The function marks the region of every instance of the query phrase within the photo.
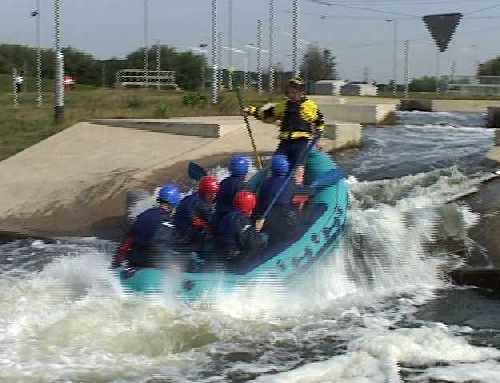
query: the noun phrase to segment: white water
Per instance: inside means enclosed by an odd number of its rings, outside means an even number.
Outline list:
[[[307,278],[287,291],[278,286],[262,285],[229,296],[221,294],[211,307],[189,307],[165,295],[143,298],[124,294],[108,267],[110,255],[109,244],[92,239],[46,244],[38,242],[3,245],[0,251],[15,261],[3,268],[0,284],[0,381],[25,382],[84,381],[143,382],[154,377],[169,377],[172,381],[215,382],[239,379],[263,382],[400,382],[405,369],[410,370],[410,380],[424,382],[431,377],[453,376],[451,381],[462,382],[473,377],[482,382],[500,381],[500,352],[495,348],[470,346],[463,328],[451,328],[439,323],[416,321],[413,316],[418,308],[448,286],[442,270],[458,264],[461,260],[431,245],[444,237],[453,237],[467,247],[467,230],[478,218],[463,206],[443,204],[449,199],[477,186],[477,182],[466,177],[455,169],[445,169],[399,179],[371,182],[351,181],[352,205],[347,232],[339,248],[326,260],[313,268]],[[39,263],[38,272],[28,265]],[[450,366],[431,367],[437,363],[446,363]]]

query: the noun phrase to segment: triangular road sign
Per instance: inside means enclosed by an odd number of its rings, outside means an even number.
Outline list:
[[[454,33],[463,16],[462,13],[450,13],[448,14],[443,14],[427,15],[422,18],[433,38],[441,53],[442,52],[446,51]]]

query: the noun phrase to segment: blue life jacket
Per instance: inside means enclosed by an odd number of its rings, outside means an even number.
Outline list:
[[[176,209],[176,212],[174,216],[173,222],[177,231],[181,234],[189,234],[192,228],[195,218],[198,218],[204,221],[208,224],[212,223],[213,210],[211,204],[206,201],[197,193],[193,193],[182,200]]]
[[[229,176],[223,180],[220,184],[220,188],[216,198],[216,222],[220,222],[225,214],[232,210],[233,206],[233,200],[235,195],[244,188],[245,184],[244,181],[244,177],[233,176]]]
[[[154,235],[159,228],[163,220],[168,217],[168,213],[160,207],[155,207],[147,210],[138,215],[136,219],[131,228],[130,232],[134,239],[134,245],[141,246],[146,246],[150,245]]]
[[[153,253],[153,245],[160,232],[162,232],[167,228],[162,225],[171,219],[171,214],[160,207],[155,207],[145,211],[138,216],[133,224],[129,233],[129,237],[132,237],[132,247],[130,252],[127,256],[130,265],[141,267],[154,267],[158,257],[158,255]]]
[[[282,176],[274,175],[264,181],[258,195],[258,205],[255,212],[255,216],[258,218],[263,215],[266,210],[282,187],[283,183],[287,181],[287,175]],[[278,207],[288,209],[292,209],[292,203],[295,187],[293,180],[288,180],[288,185],[284,189],[274,204],[273,208]]]

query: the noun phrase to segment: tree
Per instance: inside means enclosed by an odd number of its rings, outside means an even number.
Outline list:
[[[500,55],[499,57],[489,60],[488,61],[484,63],[479,65],[478,71],[478,75],[483,76],[500,76]]]
[[[331,79],[336,79],[336,67],[335,58],[329,49],[324,49],[322,52],[318,46],[311,45],[308,48],[303,58],[301,69],[307,83],[310,84],[320,80]]]
[[[409,85],[409,90],[413,92],[431,92],[436,90],[436,78],[434,77],[428,76],[424,76],[424,77],[413,79]]]

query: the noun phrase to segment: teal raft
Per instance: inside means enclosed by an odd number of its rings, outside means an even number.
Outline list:
[[[127,292],[152,293],[172,290],[176,296],[187,301],[195,300],[221,292],[230,292],[243,286],[265,280],[285,284],[293,281],[296,276],[302,275],[320,258],[331,253],[337,245],[346,221],[348,205],[348,187],[342,172],[327,154],[313,149],[308,155],[305,171],[305,184],[322,183],[312,198],[307,217],[296,235],[285,243],[268,248],[261,254],[250,259],[246,258],[225,268],[223,273],[219,267],[208,267],[197,261],[196,253],[192,255],[193,261],[182,271],[154,268],[145,268],[133,270],[118,269],[121,284]],[[263,179],[262,174],[257,174],[253,180]],[[320,182],[326,179],[332,179],[331,183]],[[327,177],[337,172],[338,177]]]

